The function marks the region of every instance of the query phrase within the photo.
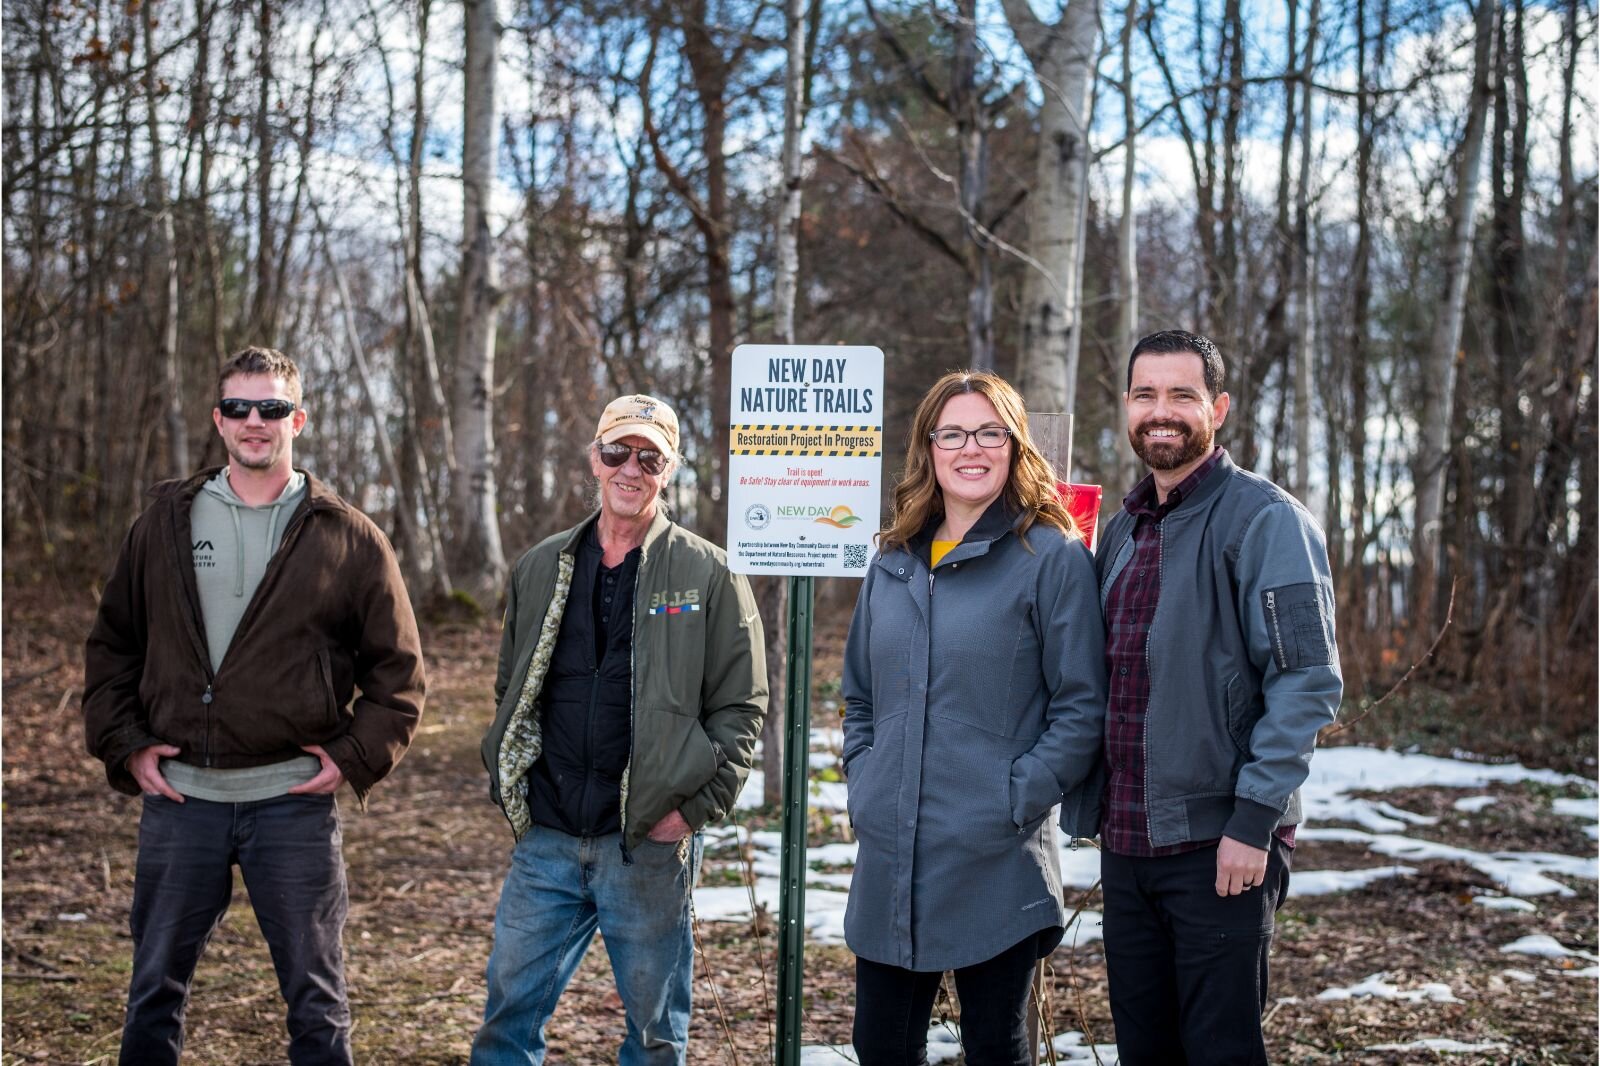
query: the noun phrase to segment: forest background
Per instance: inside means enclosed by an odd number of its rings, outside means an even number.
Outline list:
[[[674,515],[713,540],[723,540],[728,354],[742,342],[871,343],[886,351],[886,486],[904,460],[903,428],[924,388],[950,367],[992,367],[1021,385],[1032,410],[1074,415],[1071,480],[1103,484],[1109,510],[1140,474],[1119,419],[1126,353],[1142,332],[1180,326],[1213,336],[1228,362],[1234,410],[1220,438],[1238,462],[1289,487],[1324,524],[1334,567],[1350,718],[1420,664],[1399,694],[1359,727],[1362,739],[1484,752],[1593,773],[1597,645],[1597,62],[1593,0],[1075,0],[1062,4],[1013,0],[526,0],[8,0],[4,7],[3,514],[7,692],[57,668],[68,678],[99,582],[148,485],[224,459],[209,422],[217,364],[246,343],[283,348],[303,366],[311,422],[296,459],[375,517],[393,540],[428,624],[493,627],[508,559],[590,509],[585,450],[602,404],[628,390],[659,394],[681,414],[687,467],[669,494]],[[758,580],[773,663],[783,663],[783,582]],[[821,582],[819,625],[842,629],[856,583]]]

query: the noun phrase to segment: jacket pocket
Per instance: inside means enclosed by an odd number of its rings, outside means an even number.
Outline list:
[[[1234,673],[1229,677],[1225,691],[1225,704],[1228,730],[1235,747],[1242,753],[1249,754],[1251,734],[1260,717],[1256,705],[1258,701],[1251,698],[1240,673]]]
[[[326,721],[329,726],[337,725],[339,718],[337,698],[335,692],[331,654],[328,648],[319,648],[316,654],[318,670],[319,685],[323,700],[323,710]]]

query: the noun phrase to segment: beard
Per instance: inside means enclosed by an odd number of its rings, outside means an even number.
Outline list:
[[[278,462],[282,455],[282,448],[276,447],[255,455],[246,455],[243,450],[229,446],[225,448],[232,464],[240,468],[256,470],[265,470],[270,469]]]
[[[1179,469],[1210,453],[1214,444],[1214,431],[1208,426],[1193,427],[1178,421],[1147,421],[1129,430],[1130,444],[1138,457],[1151,469],[1164,471]],[[1145,433],[1155,429],[1171,429],[1177,431],[1179,435],[1166,441],[1156,442],[1145,437]]]

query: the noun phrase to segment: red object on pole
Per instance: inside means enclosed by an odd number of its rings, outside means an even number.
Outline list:
[[[1098,485],[1058,482],[1056,487],[1059,495],[1084,537],[1087,548],[1094,549],[1098,525],[1098,518],[1102,500],[1102,487]]]

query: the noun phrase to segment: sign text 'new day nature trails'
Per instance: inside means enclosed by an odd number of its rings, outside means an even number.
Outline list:
[[[741,573],[807,576],[863,576],[879,524],[882,446],[883,355],[876,347],[849,347],[744,345],[733,352],[730,409],[728,550],[731,569]]]
[[[875,394],[881,394],[881,387],[851,387],[846,384],[849,359],[833,357],[774,356],[767,359],[765,383],[739,386],[735,408],[749,414],[804,415],[810,414],[833,415],[873,415],[876,410]]]

